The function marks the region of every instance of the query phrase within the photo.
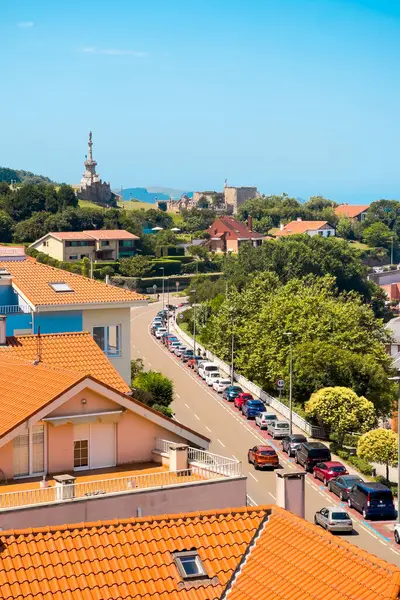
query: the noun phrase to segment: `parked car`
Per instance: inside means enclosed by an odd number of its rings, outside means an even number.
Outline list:
[[[250,393],[243,392],[238,395],[238,396],[234,398],[234,404],[240,411],[243,405],[246,400],[251,400],[255,399],[253,397]]]
[[[400,544],[400,524],[398,523],[397,523],[394,528],[394,538],[396,543],[399,544]]]
[[[314,478],[319,479],[323,481],[324,485],[327,485],[328,481],[337,477],[348,474],[346,467],[341,463],[336,461],[318,462],[313,468],[313,474]]]
[[[218,367],[214,364],[210,362],[205,362],[207,363],[202,363],[198,371],[199,375],[205,380],[208,374],[212,372],[218,372]]]
[[[185,364],[193,355],[193,350],[189,349],[187,350],[181,354],[181,359]]]
[[[167,333],[167,329],[163,327],[159,327],[161,328],[157,328],[155,332],[155,337],[160,340],[163,334],[166,333]]]
[[[260,427],[261,431],[262,430],[267,428],[269,422],[278,420],[277,414],[273,413],[269,413],[265,411],[261,411],[256,415],[255,420],[256,426]]]
[[[328,483],[328,489],[339,497],[343,501],[347,501],[349,492],[354,485],[359,482],[364,482],[360,476],[356,475],[348,474],[350,475],[345,475],[332,479]]]
[[[205,379],[205,381],[209,387],[212,387],[214,381],[221,378],[219,371],[212,371],[208,373],[207,372]]]
[[[321,526],[330,532],[347,533],[353,533],[353,525],[351,517],[349,516],[347,512],[340,508],[335,506],[328,506],[330,507],[325,507],[315,513],[314,519],[314,523]]]
[[[216,392],[221,393],[225,391],[225,389],[229,387],[231,383],[230,379],[221,377],[216,379],[213,383],[213,388]]]
[[[274,440],[275,439],[281,439],[289,434],[289,423],[282,420],[272,421],[268,422],[267,430],[268,434],[272,436]]]
[[[262,401],[257,399],[251,400],[246,400],[242,407],[242,414],[248,419],[254,419],[265,407]]]
[[[296,451],[299,447],[301,443],[307,442],[307,438],[301,434],[292,434],[283,438],[282,443],[282,451],[287,453],[289,457],[294,456]]]
[[[164,345],[168,345],[169,342],[175,341],[179,341],[177,337],[173,334],[169,333],[166,334],[162,336],[162,341]]]
[[[351,489],[348,494],[348,504],[349,508],[353,508],[362,513],[364,519],[376,518],[388,519],[388,520],[396,518],[397,513],[394,507],[393,495],[391,490],[383,484],[375,482],[357,482]]]
[[[194,369],[202,358],[201,356],[195,355],[197,356],[192,356],[187,362],[187,366],[191,368],[192,369]]]
[[[198,361],[196,365],[194,365],[194,371],[196,371],[199,376],[199,372],[203,364],[210,362],[203,358],[200,358],[202,359]]]
[[[187,350],[187,348],[185,345],[181,344],[180,344],[174,348],[174,354],[179,357],[180,357],[183,352]]]
[[[179,341],[175,341],[168,344],[168,349],[169,347],[170,352],[174,353],[175,349],[176,348],[181,345],[181,342]]]
[[[232,385],[230,386],[224,390],[222,397],[230,402],[233,402],[235,398],[236,397],[243,392],[242,388],[236,385]]]
[[[331,454],[329,448],[320,442],[306,442],[300,444],[299,448],[295,451],[295,462],[303,466],[306,471],[311,472],[317,463],[331,460]]]
[[[270,467],[274,468],[279,466],[279,458],[275,450],[271,446],[267,445],[261,446],[255,446],[248,451],[248,462],[254,465],[255,469]]]
[[[180,343],[180,341],[176,336],[172,336],[165,339],[165,344],[168,348],[172,343]]]

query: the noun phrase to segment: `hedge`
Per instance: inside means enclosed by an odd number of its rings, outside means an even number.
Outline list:
[[[153,260],[152,263],[152,272],[155,274],[160,272],[160,267],[164,268],[164,275],[166,276],[180,274],[181,270],[181,262],[176,260]]]
[[[163,257],[176,256],[184,256],[185,251],[183,247],[177,246],[161,246],[157,248],[156,249],[156,254],[157,258]]]
[[[116,286],[123,287],[140,292],[146,293],[148,289],[153,288],[153,284],[157,286],[157,291],[160,293],[162,289],[162,276],[146,278],[130,277],[126,277],[118,275],[111,278],[111,282]],[[195,275],[178,275],[164,278],[164,285],[166,290],[168,286],[171,293],[176,290],[176,282],[180,282],[179,291],[184,290],[190,283]],[[222,273],[207,273],[203,275],[210,278],[210,281],[216,281],[221,277]]]

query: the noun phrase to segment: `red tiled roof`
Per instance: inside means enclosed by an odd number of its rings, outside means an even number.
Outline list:
[[[120,240],[139,239],[137,236],[125,230],[88,230],[83,232],[88,235],[90,238],[98,240]]]
[[[349,218],[354,218],[358,216],[369,209],[369,205],[354,205],[342,204],[335,208],[336,215],[341,216],[345,216]]]
[[[294,220],[285,225],[284,229],[276,232],[275,237],[306,233],[310,230],[317,230],[330,224],[326,221],[312,221]]]
[[[2,600],[75,600],[92,599],[105,600],[329,600],[395,600],[400,592],[400,568],[386,562],[276,506],[251,507],[78,524],[0,532],[0,566],[1,596]],[[174,552],[197,551],[208,577],[194,581],[183,581],[174,562]]]
[[[217,234],[212,233],[211,235],[215,237],[225,231],[230,231],[230,239],[248,238],[249,239],[262,239],[262,235],[258,233],[249,230],[245,224],[238,220],[228,216],[221,216],[216,219],[209,229],[213,231],[217,228]]]
[[[92,240],[93,238],[89,236],[84,232],[76,232],[70,231],[68,232],[51,232],[47,235],[49,235],[56,238],[60,240]]]
[[[9,246],[4,246],[0,245],[0,256],[3,257],[18,257],[25,256],[25,248],[23,247]]]
[[[400,283],[394,283],[390,284],[386,284],[380,286],[386,293],[390,301],[391,300],[399,300],[400,298]]]

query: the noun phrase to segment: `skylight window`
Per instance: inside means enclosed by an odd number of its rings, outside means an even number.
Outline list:
[[[207,577],[207,574],[205,570],[201,560],[197,552],[190,551],[188,552],[179,552],[174,554],[174,558],[179,572],[183,579],[194,579],[198,578]]]
[[[63,282],[52,282],[54,283],[49,283],[49,284],[54,291],[59,293],[60,292],[73,292],[74,290],[67,283]]]

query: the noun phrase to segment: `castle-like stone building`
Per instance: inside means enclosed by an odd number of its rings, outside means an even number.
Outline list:
[[[101,178],[96,172],[97,162],[93,159],[92,152],[92,148],[93,144],[92,139],[92,133],[90,130],[89,134],[88,149],[88,153],[84,162],[85,170],[79,186],[76,189],[76,194],[79,199],[91,201],[92,202],[104,206],[115,206],[116,202],[115,195],[112,193],[109,182],[102,182]]]

